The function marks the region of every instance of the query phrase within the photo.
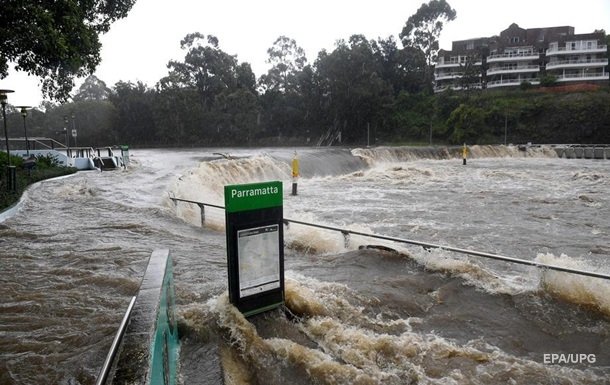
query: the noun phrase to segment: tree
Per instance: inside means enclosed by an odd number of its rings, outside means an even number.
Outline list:
[[[475,63],[481,59],[475,55],[468,55],[464,63],[459,64],[460,71],[462,74],[457,82],[460,88],[467,91],[474,87],[475,88],[481,88],[481,68]]]
[[[273,45],[267,52],[269,56],[266,62],[272,65],[267,74],[261,77],[261,85],[267,89],[276,89],[280,92],[284,93],[294,89],[296,85],[296,79],[300,71],[302,71],[307,62],[305,52],[301,47],[297,45],[296,41],[285,36],[281,36],[276,39]]]
[[[72,0],[57,0],[55,1],[3,1],[0,13],[0,79],[8,76],[9,64],[14,63],[16,71],[23,71],[41,78],[42,91],[45,96],[63,101],[67,99],[74,85],[74,78],[86,76],[93,73],[100,61],[101,44],[99,40],[99,34],[107,32],[113,22],[126,16],[136,0],[115,0],[111,1],[101,0],[78,1]]]
[[[440,34],[444,25],[442,21],[451,21],[455,19],[456,15],[456,11],[444,0],[431,0],[430,2],[422,5],[415,14],[409,17],[403,29],[399,35],[405,48],[409,47],[420,50],[426,59],[427,69],[436,61],[439,46],[439,40]],[[426,79],[431,86],[431,71],[425,70]]]
[[[102,100],[107,99],[111,92],[111,91],[102,80],[93,75],[89,75],[85,80],[73,98],[74,101],[93,100]]]
[[[341,131],[342,138],[352,142],[362,142],[366,140],[368,127],[373,133],[384,112],[384,106],[389,104],[392,94],[392,87],[382,78],[383,67],[374,55],[374,42],[368,41],[363,35],[352,35],[347,42],[343,40],[338,41],[335,50],[329,54],[323,50],[319,55],[315,65],[318,72],[320,87],[323,96],[322,102],[325,106],[323,113],[327,116],[326,125],[332,127],[336,132]]]
[[[193,33],[187,35],[181,42],[181,48],[187,50],[184,62],[170,61],[168,66],[172,80],[182,87],[191,87],[197,90],[201,98],[202,105],[209,111],[211,110],[215,97],[225,90],[234,88],[236,84],[237,61],[236,57],[228,54],[220,49],[218,38],[212,35],[206,36],[200,33]]]
[[[258,102],[256,97],[251,91],[244,89],[239,89],[231,93],[223,93],[219,98],[223,107],[223,115],[224,125],[228,130],[231,135],[222,135],[225,142],[230,138],[229,143],[239,142],[250,145],[254,135],[258,133],[257,118],[259,110]]]
[[[255,94],[256,94],[256,77],[249,63],[241,63],[236,69],[237,84],[237,88],[245,89]]]
[[[466,104],[462,104],[452,112],[447,122],[447,126],[452,132],[450,139],[451,142],[455,144],[467,143],[477,143],[481,140],[483,131],[485,130],[485,111],[478,107]]]
[[[132,143],[136,142],[150,144],[155,142],[155,138],[154,105],[154,96],[151,90],[147,89],[146,85],[142,82],[134,83],[121,81],[115,84],[114,89],[109,98],[116,110],[116,121],[114,127],[118,141],[125,143]]]
[[[540,77],[540,85],[544,87],[551,87],[556,85],[557,83],[557,76],[547,73]]]

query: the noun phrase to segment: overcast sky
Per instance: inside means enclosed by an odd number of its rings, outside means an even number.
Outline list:
[[[319,51],[323,49],[332,50],[337,39],[346,39],[353,34],[363,34],[369,39],[385,38],[391,35],[397,38],[406,20],[417,11],[423,0],[314,0],[295,2],[288,0],[217,0],[213,1],[193,0],[137,0],[128,17],[113,24],[110,31],[102,37],[102,60],[95,75],[111,87],[118,81],[141,81],[152,87],[161,78],[167,74],[167,62],[172,59],[181,60],[185,57],[179,42],[187,33],[198,32],[217,35],[222,50],[237,57],[239,61],[250,63],[257,77],[267,71],[267,50],[280,34],[293,38],[304,49],[310,62],[314,61]],[[441,48],[450,49],[452,41],[496,35],[514,22],[524,28],[533,28],[569,25],[575,27],[575,33],[589,33],[597,29],[610,30],[610,0],[553,1],[549,0],[447,0],[457,12],[457,18],[445,25],[441,37]],[[36,78],[14,73],[0,81],[0,88],[14,89],[16,93],[9,95],[9,104],[38,105],[42,99]]]

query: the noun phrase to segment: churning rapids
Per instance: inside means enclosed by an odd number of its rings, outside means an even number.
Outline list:
[[[610,161],[556,159],[553,151],[542,148],[523,152],[511,147],[473,147],[468,165],[464,167],[455,150],[395,148],[353,149],[298,149],[302,176],[297,197],[290,195],[290,162],[294,149],[227,150],[134,150],[129,170],[110,172],[81,172],[71,177],[37,183],[26,192],[17,210],[0,217],[0,384],[93,384],[127,304],[136,291],[152,250],[167,247],[173,255],[181,346],[180,380],[185,384],[511,384],[610,384],[610,282],[417,247],[386,243],[352,236],[346,247],[342,234],[292,224],[286,230],[286,308],[246,319],[227,302],[224,212],[207,208],[205,228],[201,228],[199,206],[184,203],[174,204],[167,196],[223,205],[223,185],[266,180],[284,181],[284,217],[398,237],[477,250],[610,274]],[[236,159],[226,160],[212,153],[228,152]],[[381,245],[389,248],[360,248],[367,245]]]

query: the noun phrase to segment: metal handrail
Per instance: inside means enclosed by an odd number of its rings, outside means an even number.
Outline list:
[[[122,339],[129,319],[136,300],[136,296],[132,297],[132,298],[123,318],[113,341],[105,361],[101,369],[95,384],[97,385],[101,385],[105,384],[115,357],[118,351],[119,344]]]
[[[174,201],[178,201],[183,202],[206,206],[220,209],[224,210],[225,208],[224,206],[216,205],[203,202],[201,202],[172,197],[173,196],[169,196],[170,199]]]
[[[349,234],[395,242],[421,246],[426,250],[433,249],[437,249],[502,261],[506,262],[532,266],[540,268],[603,279],[610,280],[610,275],[548,264],[490,253],[425,242],[401,238],[380,235],[351,230],[332,226],[322,225],[296,220],[285,218],[283,220],[284,224],[292,223],[302,225],[328,230],[340,232],[345,236]],[[179,201],[223,209],[224,207],[203,202],[199,202],[172,197],[169,198],[175,202]]]

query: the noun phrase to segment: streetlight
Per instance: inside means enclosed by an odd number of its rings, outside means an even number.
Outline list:
[[[64,135],[66,138],[66,148],[70,148],[70,138],[68,135],[68,115],[64,115]]]
[[[26,121],[27,113],[28,115],[27,109],[33,108],[30,106],[16,106],[16,108],[20,109],[21,114],[23,118],[24,133],[27,156],[29,159],[29,143],[27,134]]]
[[[2,107],[2,111],[4,126],[4,131],[5,135],[6,145],[8,160],[8,165],[10,168],[11,164],[10,153],[8,135],[6,119],[6,112],[5,110],[7,102],[7,94],[10,93],[15,92],[12,90],[4,89],[0,89],[0,103]]]
[[[72,135],[74,139],[74,146],[77,147],[77,133],[75,125],[75,115],[73,112],[71,116],[72,120]]]
[[[6,143],[7,157],[8,161],[7,168],[7,190],[13,193],[16,189],[16,169],[11,163],[8,134],[6,119],[6,114],[7,94],[15,91],[12,90],[4,89],[0,89],[0,103],[2,106],[2,110],[4,130]]]

